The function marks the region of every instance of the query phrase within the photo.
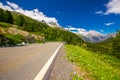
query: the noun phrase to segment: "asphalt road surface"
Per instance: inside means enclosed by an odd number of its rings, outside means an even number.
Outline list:
[[[49,59],[60,45],[62,43],[56,42],[50,42],[52,43],[39,44],[35,44],[27,46],[15,47],[0,48],[0,80],[34,80],[34,79]]]

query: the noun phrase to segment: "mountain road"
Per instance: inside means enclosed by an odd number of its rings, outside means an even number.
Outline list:
[[[10,47],[0,48],[0,80],[38,80],[37,78],[36,78],[38,74],[43,68],[49,60],[54,53],[55,53],[58,48],[60,48],[60,45],[63,43],[57,42],[49,42],[51,43],[39,44],[34,44],[26,46],[12,47]],[[38,79],[40,80],[42,79]]]

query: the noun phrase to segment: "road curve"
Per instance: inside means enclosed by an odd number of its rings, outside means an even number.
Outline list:
[[[37,44],[26,46],[16,47],[0,48],[0,80],[34,80],[34,79],[38,74],[39,72],[43,67],[49,59],[60,45],[62,43],[56,42],[53,42],[49,43],[41,44]]]

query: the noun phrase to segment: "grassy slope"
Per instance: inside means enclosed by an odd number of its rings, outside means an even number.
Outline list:
[[[8,23],[0,22],[0,40],[3,40],[0,42],[0,46],[5,46],[9,44],[10,45],[16,45],[20,43],[27,41],[25,40],[29,41],[28,40],[33,40],[33,38],[29,38],[27,39],[27,37],[25,36],[20,35],[22,34],[16,34],[8,33],[8,29],[11,27],[12,29],[12,27],[18,29],[19,30],[21,30],[17,28],[19,27],[17,25],[13,25]],[[42,41],[38,40],[34,40],[34,42],[38,42],[38,43]],[[30,41],[28,42],[30,43],[32,43]],[[38,36],[37,34],[36,36]],[[24,31],[24,30],[23,29],[23,31]],[[5,31],[5,32],[4,33],[4,31]],[[28,33],[29,33],[29,32],[28,31]]]
[[[65,48],[67,52],[67,57],[70,61],[74,63],[78,66],[79,66],[83,69],[91,76],[92,76],[93,79],[98,80],[120,80],[120,60],[116,59],[113,57],[107,55],[97,54],[96,54],[93,52],[88,51],[83,48],[76,46],[71,45],[67,45]]]

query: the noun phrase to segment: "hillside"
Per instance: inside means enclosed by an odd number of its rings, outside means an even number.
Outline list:
[[[0,38],[1,40],[0,45],[3,46],[5,45],[6,46],[16,45],[22,43],[23,42],[27,43],[42,42],[44,41],[44,37],[39,35],[33,34],[23,30],[17,28],[18,26],[6,23],[0,22]]]
[[[66,56],[70,62],[71,61],[73,63],[74,63],[76,71],[75,79],[71,79],[74,80],[120,80],[120,60],[108,55],[100,54],[99,53],[87,50],[84,49],[84,48],[77,46],[71,45],[67,45],[66,44],[65,49],[67,53]]]
[[[0,22],[2,22],[0,27],[2,27],[7,28],[11,26],[12,27],[16,26],[17,29],[20,29],[17,31],[20,35],[21,34],[25,31],[28,31],[24,33],[28,34],[26,33],[29,32],[31,34],[36,34],[36,35],[44,37],[44,40],[47,41],[63,41],[69,44],[77,45],[81,46],[84,42],[80,37],[75,34],[65,30],[63,28],[59,27],[51,27],[46,24],[46,23],[35,20],[24,15],[19,13],[7,11],[0,9],[1,14],[0,15],[1,18],[0,18]],[[14,28],[9,28],[14,30],[15,28],[13,29]],[[20,31],[20,33],[18,32]],[[22,30],[24,31],[21,31]]]
[[[116,34],[116,36],[114,37],[101,42],[95,43],[86,42],[86,49],[91,51],[96,52],[100,54],[111,55],[117,58],[120,58],[120,32],[119,30]]]

